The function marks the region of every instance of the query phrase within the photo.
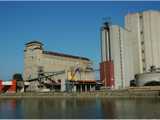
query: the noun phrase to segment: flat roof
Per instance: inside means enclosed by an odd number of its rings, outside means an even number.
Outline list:
[[[67,57],[76,59],[80,59],[90,61],[90,59],[85,57],[77,56],[70,55],[62,53],[55,52],[47,51],[43,51],[43,54],[53,55],[56,56]]]

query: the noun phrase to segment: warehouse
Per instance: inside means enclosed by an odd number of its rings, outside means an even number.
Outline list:
[[[67,54],[54,52],[48,51],[44,51],[43,45],[41,42],[37,41],[32,41],[26,44],[25,43],[24,58],[24,72],[23,77],[26,82],[32,81],[32,86],[28,87],[28,90],[34,91],[35,90],[39,91],[39,88],[44,88],[44,84],[44,83],[61,89],[61,91],[66,91],[66,83],[70,83],[65,81],[67,80],[76,81],[81,80],[88,81],[88,83],[87,84],[94,80],[94,85],[95,83],[95,77],[93,69],[91,60],[85,57],[69,55]],[[34,80],[41,80],[41,82],[34,82]],[[39,87],[39,86],[43,86],[43,87]]]

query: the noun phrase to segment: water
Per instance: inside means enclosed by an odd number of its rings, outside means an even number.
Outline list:
[[[14,119],[23,118],[28,118],[26,119],[33,118],[37,119],[44,118],[42,119],[49,118],[67,118],[71,119],[71,118],[75,119],[78,118],[82,119],[84,118],[88,119],[95,118],[93,119],[108,118],[112,118],[110,119],[117,118],[122,119],[129,118],[127,119],[136,118],[136,119],[143,118],[160,118],[160,99],[153,99],[149,98],[143,99],[117,99],[97,98],[58,98],[34,99],[28,98],[26,99],[1,99],[0,102],[0,118],[16,118]]]

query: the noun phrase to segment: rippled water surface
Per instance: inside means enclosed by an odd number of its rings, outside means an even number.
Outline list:
[[[149,98],[143,99],[128,99],[98,98],[52,98],[34,99],[28,98],[26,99],[0,99],[0,118],[38,118],[70,118],[82,118],[80,119],[87,118],[87,119],[94,118],[123,118],[121,119],[128,118],[159,118],[160,120],[160,99],[153,99]]]

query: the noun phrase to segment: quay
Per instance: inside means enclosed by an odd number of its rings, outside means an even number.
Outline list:
[[[94,97],[100,98],[98,97],[113,98],[160,98],[160,90],[158,89],[156,90],[155,88],[154,90],[145,88],[129,88],[131,89],[119,90],[112,90],[102,91],[86,92],[33,92],[17,93],[6,93],[0,94],[0,99],[3,98],[61,98],[78,97],[76,98],[82,97],[87,98]]]

